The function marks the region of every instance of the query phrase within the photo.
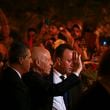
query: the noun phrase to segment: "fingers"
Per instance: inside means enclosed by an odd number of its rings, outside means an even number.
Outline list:
[[[76,63],[78,62],[79,58],[78,52],[74,50],[73,53],[73,62]]]
[[[80,73],[82,69],[83,65],[82,67],[81,55],[77,53],[79,52],[75,51],[73,53],[73,70]]]

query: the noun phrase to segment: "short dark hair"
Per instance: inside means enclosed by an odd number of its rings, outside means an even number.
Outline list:
[[[13,42],[9,51],[9,62],[12,63],[18,63],[19,61],[20,56],[21,57],[25,57],[27,54],[27,49],[29,49],[26,45],[21,42],[15,41],[17,42]]]
[[[66,43],[64,44],[62,44],[58,46],[55,50],[54,56],[55,58],[59,57],[62,58],[63,54],[66,49],[73,50],[72,46]]]

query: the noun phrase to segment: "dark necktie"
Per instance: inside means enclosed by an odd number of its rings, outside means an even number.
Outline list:
[[[65,101],[66,108],[68,108],[68,92],[65,92],[63,95],[64,103]],[[65,78],[63,75],[59,77],[62,79],[63,82]]]

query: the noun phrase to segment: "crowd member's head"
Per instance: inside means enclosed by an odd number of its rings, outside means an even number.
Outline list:
[[[29,71],[30,69],[30,64],[32,63],[31,54],[30,50],[27,46],[20,42],[14,42],[11,46],[11,47],[9,51],[9,64],[13,67],[17,69],[21,74],[23,74]]]
[[[74,24],[71,30],[72,36],[75,37],[76,40],[78,38],[81,37],[81,30],[78,24]]]
[[[70,45],[66,44],[62,44],[56,48],[55,53],[55,54],[54,58],[55,56],[54,60],[55,64],[54,65],[55,69],[60,72],[60,73],[69,75],[72,71],[73,62],[72,58],[73,60],[73,49]]]
[[[29,46],[30,49],[33,47],[34,43],[36,40],[36,30],[33,28],[29,28],[27,31],[26,38],[24,39],[24,43]]]
[[[50,53],[48,50],[43,47],[39,47],[41,46],[37,47],[33,47],[32,52],[33,67],[33,69],[36,73],[37,72],[43,76],[46,76],[50,74],[51,68],[53,64]]]
[[[31,36],[34,40],[36,35],[36,30],[33,28],[29,28],[27,32],[28,35],[27,36],[29,40]]]
[[[52,23],[54,24],[50,24],[49,29],[49,34],[53,36],[58,35],[59,31],[59,30],[56,24]]]

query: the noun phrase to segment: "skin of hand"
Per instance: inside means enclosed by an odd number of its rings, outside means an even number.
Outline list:
[[[81,55],[77,53],[79,52],[75,51],[73,53],[73,73],[76,72],[74,73],[80,74],[81,70],[82,72],[83,65],[81,59]]]

